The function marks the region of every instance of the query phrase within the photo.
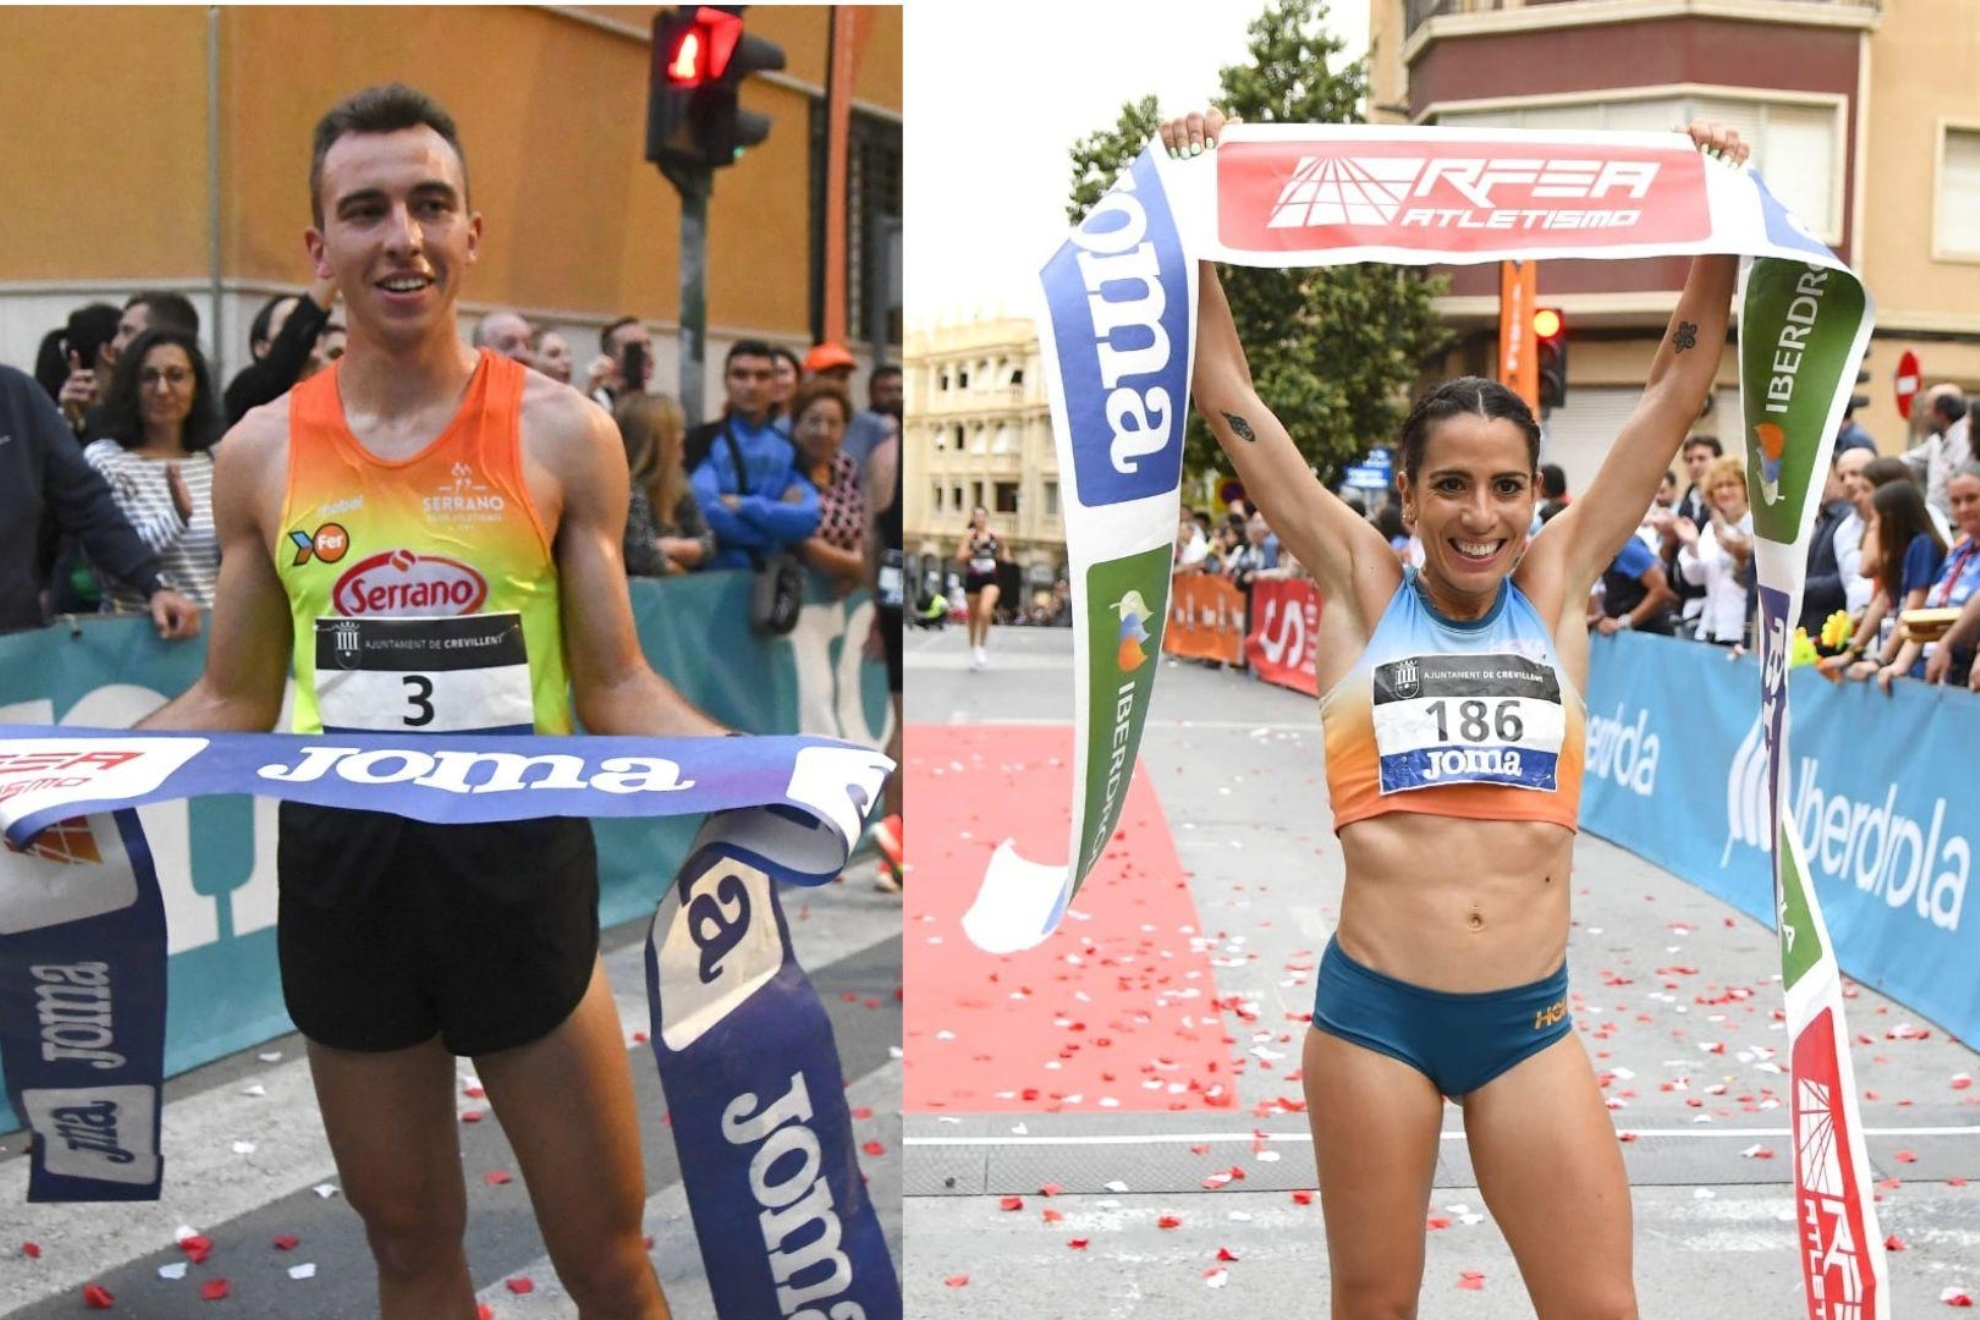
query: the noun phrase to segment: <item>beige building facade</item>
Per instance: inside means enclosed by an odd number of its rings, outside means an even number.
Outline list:
[[[1731,123],[1754,145],[1754,162],[1776,194],[1861,275],[1878,305],[1859,420],[1888,454],[1905,448],[1912,430],[1897,412],[1894,376],[1901,355],[1916,352],[1924,380],[1980,388],[1980,82],[1973,75],[1980,37],[1973,0],[1550,0],[1373,0],[1370,32],[1371,119],[1479,128],[1668,130],[1700,117]],[[1589,480],[1638,394],[1684,275],[1683,259],[1625,262],[1553,262],[1541,266],[1539,302],[1563,308],[1569,324],[1570,384],[1567,403],[1549,421],[1548,456],[1567,468],[1572,489]],[[1496,267],[1452,270],[1452,291],[1440,308],[1462,337],[1448,370],[1491,372],[1497,352]],[[1737,397],[1730,350],[1713,410],[1697,429],[1732,435]]]
[[[908,554],[952,560],[975,507],[981,505],[1025,584],[1048,587],[1065,563],[1065,540],[1058,466],[1034,323],[1027,319],[1007,318],[948,325],[911,327],[906,337],[904,457],[908,466],[902,507]]]

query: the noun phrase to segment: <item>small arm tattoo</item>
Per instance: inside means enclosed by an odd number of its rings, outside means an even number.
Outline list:
[[[1222,414],[1234,434],[1246,441],[1255,443],[1256,435],[1247,421],[1238,415],[1225,412]]]
[[[1675,352],[1681,353],[1697,346],[1697,327],[1695,323],[1680,321],[1672,336]]]

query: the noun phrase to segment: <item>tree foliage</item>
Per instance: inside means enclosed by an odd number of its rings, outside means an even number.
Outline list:
[[[1430,306],[1445,284],[1411,267],[1365,265],[1284,270],[1223,267],[1222,276],[1260,394],[1325,481],[1333,485],[1342,467],[1397,432],[1418,368],[1447,347],[1451,338]],[[1246,122],[1359,123],[1368,85],[1362,61],[1342,62],[1344,43],[1324,28],[1327,0],[1275,0],[1250,26],[1250,62],[1221,70],[1222,110]],[[1077,223],[1152,137],[1161,120],[1155,97],[1125,104],[1115,125],[1083,138],[1073,146],[1069,219]],[[1199,417],[1191,415],[1185,465],[1192,470],[1221,467],[1217,444]]]

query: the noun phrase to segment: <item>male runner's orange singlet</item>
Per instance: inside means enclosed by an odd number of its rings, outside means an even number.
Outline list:
[[[350,431],[341,406],[338,366],[297,385],[290,395],[289,467],[275,567],[290,599],[294,629],[295,731],[570,733],[572,729],[556,567],[549,537],[528,493],[523,474],[520,421],[526,367],[483,350],[460,409],[439,436],[412,457],[392,462],[371,454]]]

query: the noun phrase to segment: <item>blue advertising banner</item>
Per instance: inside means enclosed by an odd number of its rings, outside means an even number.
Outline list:
[[[1785,803],[1806,850],[1808,866],[1843,970],[1967,1040],[1980,1040],[1980,936],[1961,934],[1964,902],[1980,825],[1980,793],[1973,790],[1973,749],[1980,746],[1980,699],[1966,692],[1900,681],[1887,697],[1872,684],[1832,685],[1805,667],[1788,675],[1796,719],[1785,770]],[[1583,826],[1725,899],[1772,928],[1772,886],[1768,857],[1768,783],[1761,717],[1752,700],[1760,679],[1755,658],[1733,659],[1719,648],[1655,636],[1592,637]]]
[[[267,798],[205,797],[138,807],[163,898],[168,944],[164,1070],[169,1077],[291,1030],[281,999],[276,961],[276,802]],[[814,579],[798,627],[786,638],[760,638],[747,623],[751,573],[717,572],[629,583],[641,644],[655,669],[718,721],[756,733],[809,733],[874,747],[884,746],[891,716],[883,665],[863,655],[874,608],[865,593],[835,600]],[[191,684],[205,664],[205,639],[168,645],[157,640],[146,619],[84,619],[75,625],[0,636],[0,723],[124,729]],[[686,857],[698,822],[688,817],[599,821],[595,827],[601,864],[601,922],[615,924],[650,914],[657,890]],[[12,1106],[0,1105],[0,1131],[21,1126]]]

